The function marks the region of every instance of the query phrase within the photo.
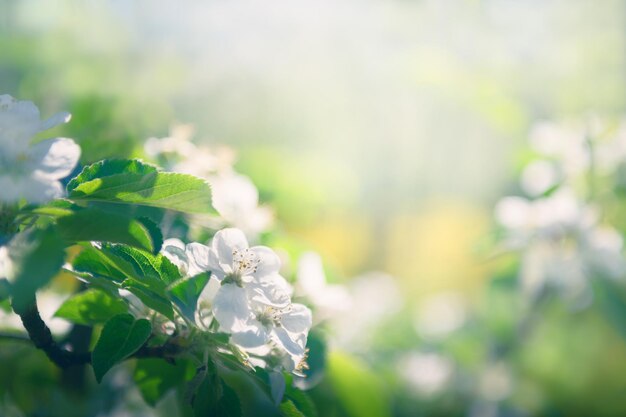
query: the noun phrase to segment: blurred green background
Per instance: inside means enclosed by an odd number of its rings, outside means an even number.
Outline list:
[[[256,182],[263,202],[273,205],[284,229],[322,255],[335,280],[346,280],[365,270],[383,270],[394,276],[410,310],[427,296],[444,291],[461,292],[476,308],[478,322],[445,346],[472,373],[483,372],[483,359],[490,354],[490,337],[510,341],[512,324],[520,312],[507,289],[516,267],[514,259],[489,260],[484,247],[493,237],[492,207],[499,197],[519,190],[515,182],[527,155],[526,139],[531,125],[541,119],[583,118],[595,113],[618,119],[626,106],[626,4],[621,1],[560,0],[540,1],[487,0],[359,1],[189,1],[0,1],[0,92],[39,103],[44,117],[64,108],[73,114],[72,122],[55,132],[81,142],[84,163],[112,156],[131,156],[146,138],[166,136],[173,122],[194,123],[197,143],[230,145],[238,152],[237,168]],[[527,413],[507,415],[626,415],[626,347],[612,329],[591,310],[574,315],[558,304],[548,307],[544,319],[511,360],[522,375],[515,385],[513,404]],[[406,316],[391,325],[363,358],[374,369],[398,351],[422,345],[405,335],[411,319]],[[459,393],[421,403],[424,415],[491,415]],[[397,399],[394,405],[397,415],[422,415]],[[339,366],[353,366],[338,356]]]

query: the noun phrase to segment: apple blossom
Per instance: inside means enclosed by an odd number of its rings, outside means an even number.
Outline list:
[[[63,196],[64,190],[59,180],[69,175],[77,164],[80,154],[80,148],[73,140],[65,138],[47,139],[32,145],[31,140],[36,134],[66,122],[70,119],[69,113],[59,113],[42,122],[37,108],[31,101],[18,101],[8,95],[0,95],[0,188],[2,192],[0,199],[7,203],[15,203],[23,199],[33,203],[42,203]]]

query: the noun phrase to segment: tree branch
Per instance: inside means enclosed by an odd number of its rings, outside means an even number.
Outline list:
[[[74,352],[64,348],[54,341],[50,330],[42,319],[37,308],[36,300],[33,300],[27,307],[21,310],[17,310],[14,305],[14,311],[19,315],[28,335],[36,348],[43,350],[50,360],[58,366],[64,369],[71,366],[89,364],[91,363],[91,352]],[[171,358],[182,352],[183,348],[180,345],[166,342],[163,346],[150,346],[144,345],[132,355],[128,358]],[[24,341],[23,337],[14,337]]]

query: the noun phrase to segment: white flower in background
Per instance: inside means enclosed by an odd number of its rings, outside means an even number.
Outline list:
[[[67,299],[70,295],[66,294],[62,295],[49,290],[42,290],[37,292],[37,306],[42,319],[44,320],[54,335],[62,335],[69,331],[72,325],[68,320],[55,317],[56,312]],[[12,312],[6,312],[0,308],[0,329],[24,330],[20,317]]]
[[[561,236],[565,233],[588,229],[596,223],[598,216],[596,209],[580,200],[570,188],[562,188],[549,196],[534,200],[529,200],[522,197],[506,197],[499,201],[495,208],[495,219],[508,230],[510,240],[516,243],[525,243],[528,239],[539,236],[540,237]]]
[[[401,309],[403,304],[403,299],[395,279],[390,275],[380,272],[369,272],[352,280],[348,286],[352,301],[350,310],[333,318],[331,322],[334,332],[334,342],[345,349],[353,351],[356,347],[366,349],[372,337],[372,330]]]
[[[513,390],[513,377],[511,371],[505,362],[499,362],[487,365],[479,377],[477,389],[480,396],[488,401],[495,402],[502,401],[512,394]]]
[[[12,281],[13,277],[13,263],[9,255],[9,249],[8,245],[3,245],[5,246],[0,246],[0,279],[3,278],[7,279],[8,281]]]
[[[190,140],[195,131],[194,126],[187,124],[180,124],[170,127],[170,136],[162,138],[151,137],[145,141],[144,148],[145,153],[151,158],[155,158],[172,156],[176,158],[192,156],[196,152],[196,147]]]
[[[305,298],[311,303],[315,310],[315,317],[316,321],[322,321],[333,317],[350,309],[352,301],[349,292],[345,286],[336,284],[327,284],[321,258],[317,253],[311,252],[305,252],[300,256],[297,267],[297,279],[295,287],[296,294]]]
[[[589,278],[595,276],[615,279],[620,278],[626,269],[626,265],[622,253],[622,239],[615,230],[598,224],[599,214],[597,208],[577,197],[570,188],[564,187],[549,196],[533,200],[517,197],[506,197],[497,204],[495,211],[495,217],[500,224],[505,227],[507,233],[505,244],[510,248],[522,250],[522,264],[520,268],[520,283],[523,294],[532,299],[547,286],[554,287],[567,299],[582,307],[591,302],[591,290]]]
[[[162,138],[151,137],[144,143],[144,151],[147,156],[157,160],[169,171],[185,173],[207,179],[211,176],[224,172],[231,172],[234,161],[234,152],[226,147],[218,147],[212,150],[205,146],[198,146],[190,140],[195,132],[194,126],[189,124],[176,124],[171,127],[169,136]]]
[[[77,164],[80,154],[80,147],[72,139],[63,138],[47,139],[31,145],[31,141],[36,134],[66,122],[70,119],[69,113],[59,113],[41,122],[38,108],[31,101],[18,101],[8,95],[0,95],[0,189],[2,189],[0,200],[9,203],[14,203],[24,199],[32,203],[42,203],[63,196],[64,190],[59,180],[69,175]]]
[[[465,298],[461,294],[455,293],[442,293],[430,296],[420,303],[415,315],[414,324],[419,335],[430,340],[441,340],[447,337],[451,333],[462,327],[467,318],[467,307]]]
[[[544,193],[556,185],[557,185],[560,179],[560,175],[555,164],[551,162],[543,160],[539,160],[531,163],[523,170],[520,182],[523,189],[528,195],[535,197]]]
[[[419,394],[427,397],[435,395],[443,391],[450,382],[454,372],[454,367],[452,362],[447,358],[436,353],[431,353],[411,352],[399,361],[397,366],[398,372],[408,384],[412,388]]]
[[[548,122],[542,122],[534,126],[531,132],[529,140],[532,149],[544,156],[558,161],[562,167],[564,175],[568,178],[575,177],[589,168],[591,159],[590,149],[584,129],[574,126],[570,126]]]
[[[273,214],[269,207],[259,206],[259,197],[257,188],[250,179],[246,176],[231,172],[213,176],[208,179],[212,189],[213,206],[224,220],[227,225],[239,228],[247,234],[254,236],[270,227],[273,221]]]

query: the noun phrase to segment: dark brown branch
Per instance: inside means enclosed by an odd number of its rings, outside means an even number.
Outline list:
[[[42,319],[37,308],[36,301],[34,300],[27,307],[21,310],[14,309],[19,316],[31,340],[37,349],[43,350],[51,361],[61,368],[67,368],[71,366],[88,364],[91,363],[91,352],[74,352],[64,348],[54,341],[50,330]],[[167,343],[160,346],[150,346],[144,345],[129,358],[162,358],[167,359],[175,356],[183,350],[181,346],[173,343]]]

